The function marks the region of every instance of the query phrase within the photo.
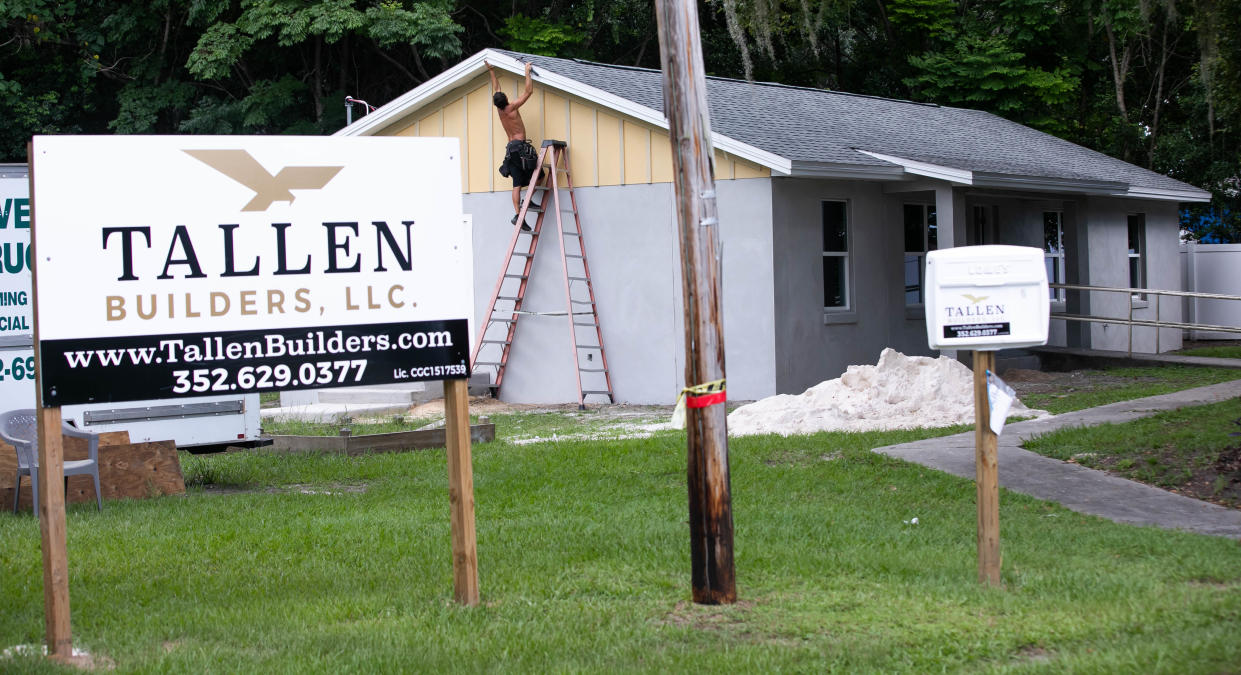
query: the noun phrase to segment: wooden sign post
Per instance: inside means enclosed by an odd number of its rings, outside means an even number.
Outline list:
[[[42,408],[37,411],[39,501],[37,505],[40,521],[42,555],[44,574],[44,591],[46,642],[49,656],[57,660],[66,660],[72,656],[72,643],[68,579],[67,544],[67,525],[63,471],[63,443],[61,433],[61,411],[59,407]]]
[[[68,579],[66,502],[63,475],[64,450],[61,429],[62,420],[60,407],[44,408],[42,400],[42,368],[38,365],[40,360],[38,311],[32,313],[33,346],[36,366],[35,377],[37,432],[38,491],[40,499],[31,508],[39,513],[44,577],[45,629],[48,655],[55,660],[67,661],[73,656]],[[36,221],[33,148],[28,142],[28,153],[31,208],[31,266],[37,265],[38,256],[34,250]],[[37,279],[32,270],[32,307],[37,307],[39,294]]]
[[[463,379],[444,380],[445,402],[445,422],[447,441],[447,462],[449,478],[450,518],[453,565],[454,592],[457,603],[468,606],[477,606],[480,600],[477,566],[474,493],[473,488],[469,415],[468,410],[467,380]]]
[[[990,427],[990,410],[986,373],[995,369],[995,352],[976,350],[973,354],[973,374],[975,415],[978,579],[980,583],[998,587],[1001,583],[1000,573],[1001,565],[999,536],[998,437]]]

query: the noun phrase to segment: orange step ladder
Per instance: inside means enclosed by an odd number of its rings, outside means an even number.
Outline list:
[[[606,396],[611,403],[615,402],[577,206],[573,191],[566,141],[544,140],[539,151],[536,170],[522,200],[513,235],[481,328],[478,332],[471,358],[471,372],[490,372],[492,396],[498,396],[510,356],[519,321],[523,315],[567,316],[576,372],[579,409],[585,409],[587,396]],[[561,241],[561,259],[566,299],[566,312],[530,312],[522,308],[547,211],[549,206],[555,215],[557,231]],[[538,213],[533,230],[522,230],[527,212]],[[567,208],[562,204],[560,178],[563,172],[564,189],[568,196]],[[531,206],[535,193],[543,195],[541,204]],[[573,213],[568,230],[562,214]]]

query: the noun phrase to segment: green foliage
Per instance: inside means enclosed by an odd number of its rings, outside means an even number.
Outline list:
[[[461,55],[461,45],[457,35],[464,29],[454,22],[451,13],[451,4],[446,2],[416,2],[410,10],[405,10],[396,2],[383,2],[366,10],[369,36],[381,47],[386,49],[404,43],[420,49],[430,58],[445,59]]]
[[[554,22],[539,17],[531,18],[518,14],[508,18],[498,33],[507,39],[506,47],[513,50],[528,53],[553,56],[564,55],[567,49],[578,45],[585,39],[583,33],[564,23]]]
[[[1076,93],[1078,82],[1065,67],[1051,71],[1029,66],[1022,54],[1011,49],[1006,39],[1000,36],[983,36],[971,35],[959,40],[947,52],[933,52],[910,58],[910,63],[919,74],[904,79],[906,83],[924,99],[993,111],[999,114],[1045,127],[1056,125],[1056,119],[1048,115],[1048,111],[1060,109]]]

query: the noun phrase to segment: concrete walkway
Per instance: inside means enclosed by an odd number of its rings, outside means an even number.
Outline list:
[[[1104,472],[1036,454],[1018,447],[1028,438],[1062,428],[1091,426],[1110,422],[1123,423],[1163,411],[1217,402],[1241,396],[1241,379],[1200,388],[1117,403],[1036,420],[1007,424],[999,439],[998,462],[1000,485],[1010,490],[1061,504],[1074,511],[1103,517],[1117,522],[1191,531],[1206,534],[1241,539],[1241,510],[1230,509],[1110,475]],[[975,479],[975,440],[972,432],[879,448],[874,451],[971,479]]]

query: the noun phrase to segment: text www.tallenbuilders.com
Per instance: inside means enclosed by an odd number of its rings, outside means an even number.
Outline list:
[[[163,339],[154,347],[66,351],[64,355],[70,368],[87,368],[95,366],[145,365],[165,363],[194,363],[230,360],[352,354],[380,351],[453,347],[452,336],[449,331],[426,331],[409,333],[344,336],[341,330],[328,335],[323,331],[307,332],[306,337],[292,338],[277,334],[268,334],[257,340],[235,341],[219,336],[205,337],[198,341],[187,341],[180,339]]]

